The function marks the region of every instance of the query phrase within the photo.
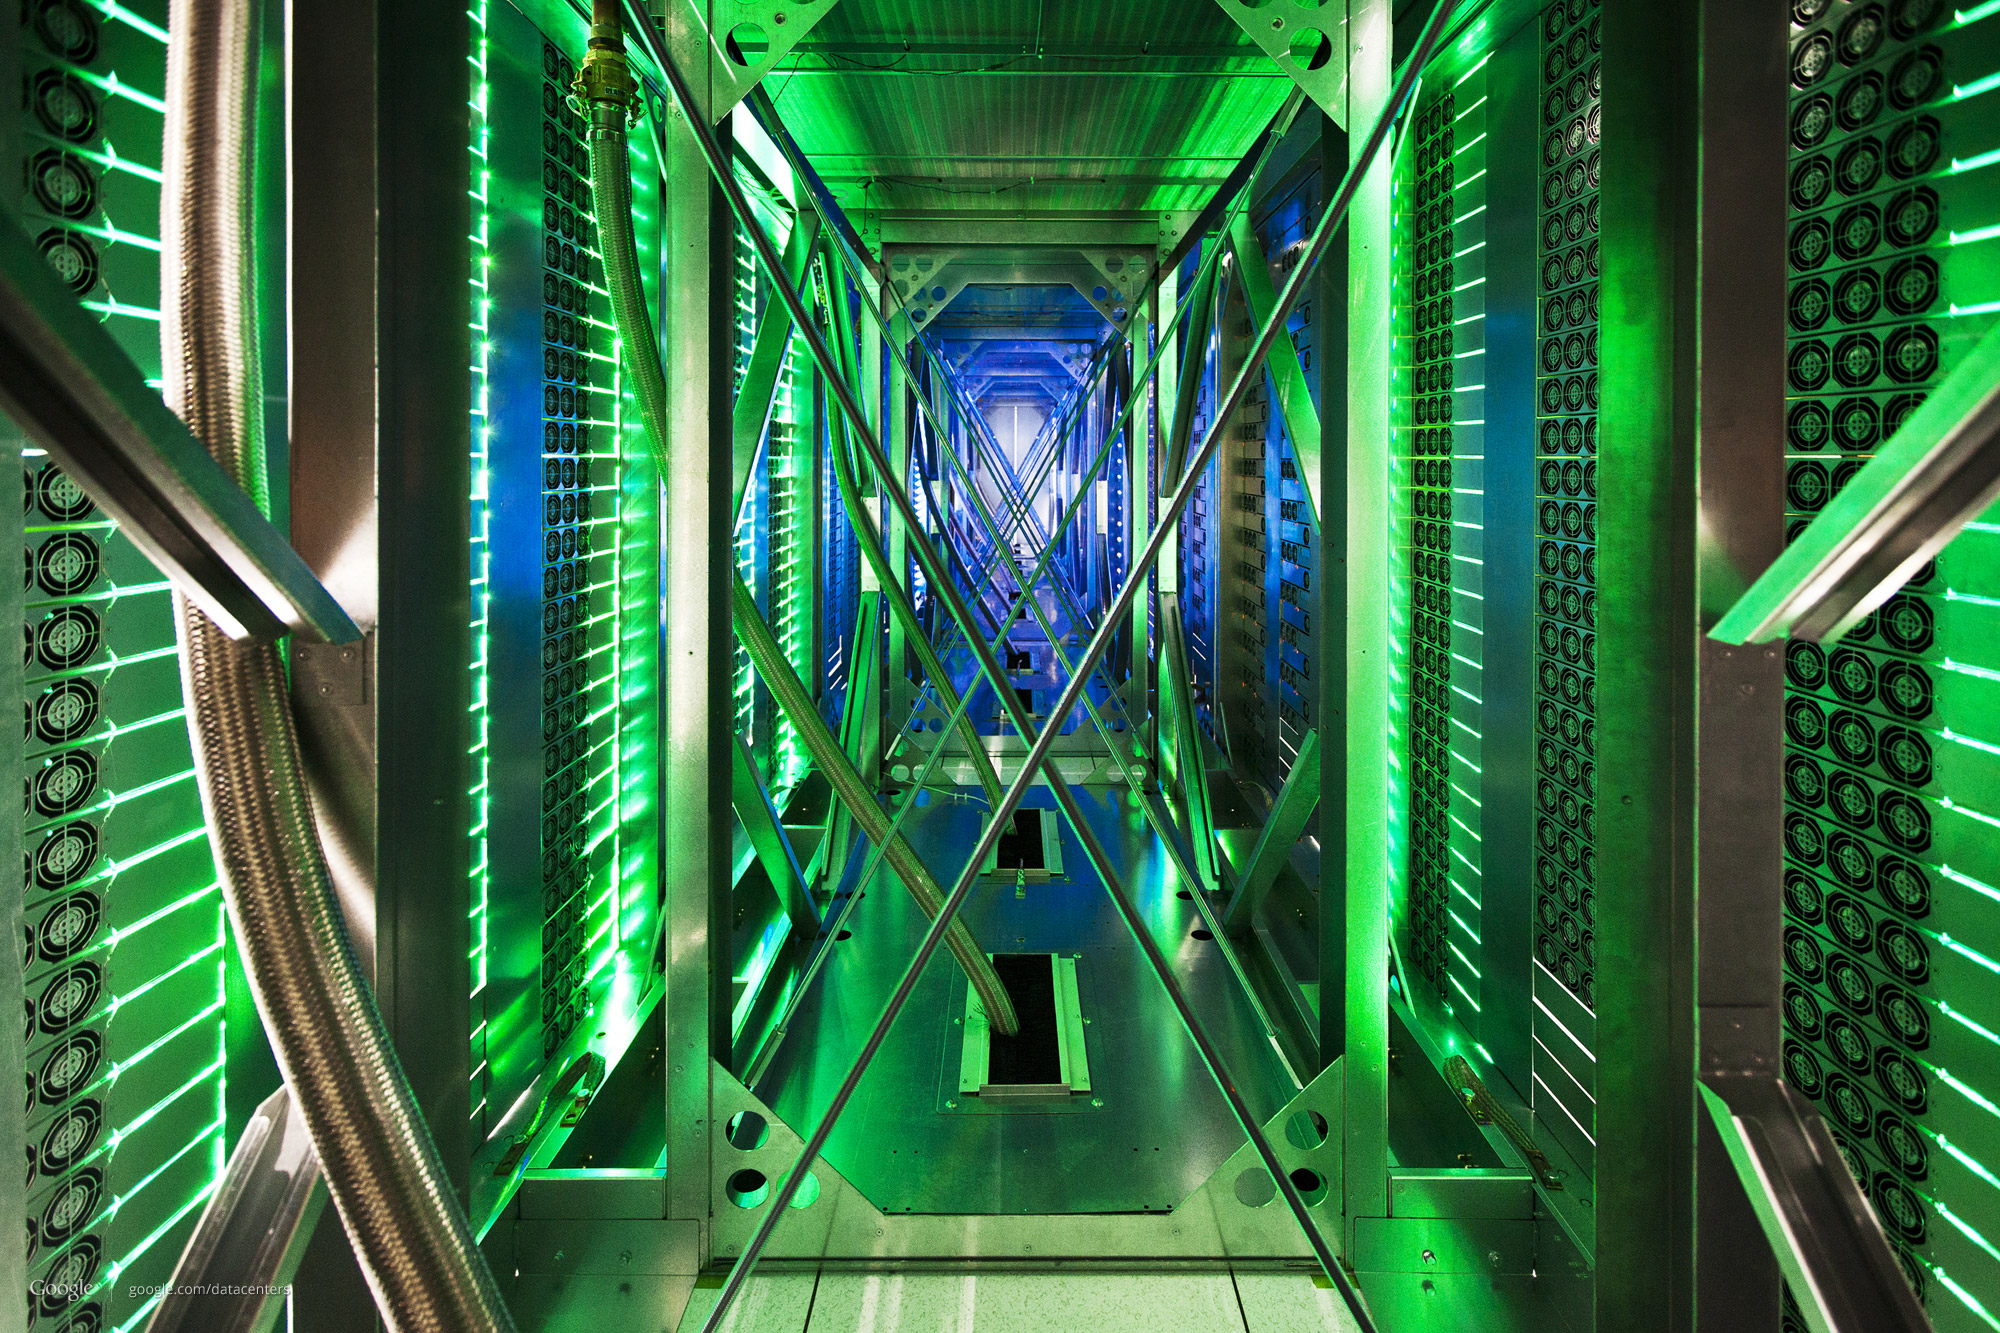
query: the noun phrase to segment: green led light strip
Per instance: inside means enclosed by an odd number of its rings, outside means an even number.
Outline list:
[[[470,1015],[474,1025],[468,1036],[470,1061],[477,1075],[473,1081],[471,1118],[476,1122],[488,1104],[487,1022],[482,997],[488,981],[491,868],[488,837],[491,787],[490,742],[490,499],[492,426],[490,421],[491,291],[490,146],[487,3],[479,0],[466,10],[474,29],[470,66],[469,198],[471,211],[469,324],[472,335],[470,426],[471,466],[469,561],[472,659],[469,665],[472,784],[470,788],[469,923]]]

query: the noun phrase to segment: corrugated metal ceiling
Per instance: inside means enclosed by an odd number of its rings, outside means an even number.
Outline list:
[[[1212,0],[843,0],[765,83],[802,147],[849,209],[890,217],[952,213],[1093,215],[1198,208],[1274,113],[1292,86]]]

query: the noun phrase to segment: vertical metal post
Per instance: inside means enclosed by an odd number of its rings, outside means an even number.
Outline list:
[[[471,22],[463,8],[373,4],[290,7],[288,36],[291,490],[315,498],[292,512],[293,543],[368,637],[360,651],[300,645],[293,655],[293,694],[302,754],[333,876],[386,1024],[453,1182],[464,1197],[473,1148],[468,1087],[470,1043],[468,726],[470,402],[466,367],[472,362],[464,283],[440,278],[468,272],[470,111],[464,94]],[[376,1310],[332,1210],[327,1210],[298,1279],[314,1296],[295,1308],[299,1328],[373,1328]]]
[[[1644,1333],[1678,1333],[1692,1324],[1695,1091],[1693,847],[1695,632],[1693,560],[1696,346],[1697,36],[1685,8],[1610,5],[1603,13],[1601,366],[1596,741],[1598,772],[1597,866],[1596,1313],[1598,1327]]]
[[[1697,674],[1695,856],[1699,1069],[1706,1080],[1776,1072],[1781,1058],[1782,933],[1783,645],[1729,646],[1704,634],[1784,547],[1784,432],[1787,208],[1786,170],[1788,26],[1779,7],[1702,0],[1693,69],[1699,69],[1699,191],[1688,196],[1680,227],[1697,229],[1696,353],[1694,410]],[[1782,1324],[1779,1269],[1710,1118],[1701,1115],[1694,1170],[1694,1326],[1708,1332],[1776,1333]]]
[[[1151,526],[1162,484],[1160,468],[1181,392],[1199,392],[1199,376],[1184,386],[1181,377],[1182,362],[1169,337],[1156,351],[1150,451],[1140,448],[1133,452],[1130,489],[1133,511],[1128,523],[1128,551],[1135,556],[1144,534]],[[1160,676],[1151,658],[1151,646],[1138,639],[1147,651],[1135,654],[1133,701],[1144,711],[1132,710],[1144,740],[1141,748],[1151,766],[1153,781],[1159,781],[1162,750]],[[1151,575],[1151,597],[1140,602],[1156,615],[1163,595],[1177,592],[1178,542],[1166,543]],[[1178,271],[1161,273],[1154,302],[1158,311],[1171,311],[1179,305]],[[1195,347],[1207,322],[1191,315],[1183,327],[1188,345]],[[1165,264],[1174,247],[1164,244],[1157,250],[1156,263]],[[1165,320],[1155,320],[1155,329],[1164,327]],[[1144,679],[1135,679],[1143,669]]]
[[[1480,586],[1483,603],[1480,811],[1481,861],[1480,920],[1482,988],[1481,1041],[1523,1105],[1533,1104],[1534,929],[1535,697],[1536,462],[1532,442],[1536,427],[1539,267],[1537,262],[1541,129],[1539,23],[1528,23],[1509,39],[1486,67],[1487,184],[1484,347],[1485,456],[1481,463],[1484,532]],[[1542,1104],[1554,1118],[1566,1114],[1544,1098]]]
[[[730,1060],[730,822],[718,813],[729,810],[733,655],[729,591],[733,568],[731,396],[733,222],[686,122],[670,111],[665,128],[662,335],[672,368],[668,448],[675,463],[663,479],[661,754],[662,863],[666,921],[666,1060],[668,1217],[707,1220],[709,1204],[709,1059]]]
[[[1125,435],[1125,472],[1123,486],[1126,503],[1121,530],[1127,565],[1122,569],[1114,565],[1106,586],[1115,588],[1129,569],[1132,556],[1151,525],[1151,503],[1146,487],[1148,446],[1157,438],[1157,372],[1152,383],[1134,387],[1146,400],[1133,414]],[[1149,598],[1136,599],[1130,613],[1126,649],[1127,669],[1123,686],[1127,726],[1134,729],[1128,741],[1136,743],[1146,714],[1154,666],[1148,642]],[[1129,351],[1116,354],[1130,357],[1134,368],[1143,365],[1154,334],[1171,316],[1175,294],[1171,276],[1165,277],[1134,316]]]
[[[1321,429],[1320,476],[1314,489],[1319,498],[1319,548],[1314,557],[1321,579],[1316,616],[1319,627],[1317,664],[1320,800],[1311,828],[1320,843],[1321,890],[1318,948],[1320,977],[1316,1067],[1323,1070],[1342,1054],[1346,1027],[1346,1006],[1332,997],[1345,995],[1347,920],[1345,905],[1347,846],[1348,679],[1347,630],[1350,576],[1348,562],[1348,411],[1350,362],[1348,277],[1354,215],[1353,211],[1321,262],[1313,303],[1320,323],[1317,334]],[[1321,182],[1336,181],[1349,163],[1349,135],[1333,117],[1318,111]]]
[[[894,477],[876,480],[878,485],[908,486],[914,421],[912,397],[919,389],[892,359],[888,371],[887,400],[883,409],[887,433],[884,440]],[[890,616],[887,631],[887,670],[882,679],[883,702],[887,724],[904,727],[914,702],[912,682],[909,677],[910,650],[901,620]],[[909,555],[907,530],[887,496],[881,496],[881,525],[890,566],[898,580],[908,587]],[[911,336],[907,317],[899,313],[889,316],[889,337],[901,345]],[[884,735],[878,747],[880,753],[891,753],[900,738]]]
[[[1365,173],[1347,217],[1345,439],[1343,550],[1329,550],[1344,569],[1345,604],[1339,619],[1323,622],[1320,660],[1344,656],[1344,700],[1321,724],[1333,783],[1323,784],[1322,808],[1344,810],[1344,819],[1322,839],[1322,915],[1345,932],[1337,950],[1323,953],[1321,1059],[1339,1051],[1345,1056],[1343,1182],[1346,1241],[1351,1250],[1357,1217],[1387,1215],[1388,900],[1386,853],[1388,750],[1388,587],[1390,223],[1391,154],[1383,151]],[[1348,33],[1348,125],[1372,125],[1383,112],[1391,90],[1392,17],[1390,0],[1349,0]],[[1330,1032],[1327,1018],[1343,1009],[1341,1026]]]

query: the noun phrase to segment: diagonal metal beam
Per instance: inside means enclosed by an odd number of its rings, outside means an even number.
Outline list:
[[[1295,345],[1288,330],[1281,330],[1266,365],[1275,386],[1279,406],[1297,461],[1297,471],[1311,510],[1313,526],[1319,526],[1319,487],[1321,456],[1321,425]],[[1260,325],[1267,321],[1277,302],[1269,265],[1246,210],[1237,215],[1230,229],[1229,244],[1236,257],[1235,269],[1254,323]]]
[[[735,397],[732,414],[733,514],[741,513],[758,448],[776,403],[780,379],[793,332],[791,316],[780,304],[767,307],[753,337],[751,354]],[[789,236],[783,259],[785,275],[795,284],[803,282],[820,226],[817,217],[809,213],[799,216]]]
[[[1159,798],[1147,789],[1144,774],[1086,692],[1081,702],[1092,725],[1130,789],[1142,815],[1167,852],[1183,882],[1204,887],[1220,881],[1212,833],[1204,840],[1208,855],[1199,864],[1189,839],[1182,836]],[[1133,416],[1142,400],[1136,389],[1148,385],[1164,362],[1176,329],[1190,307],[1183,303],[1157,336],[1155,349],[1137,377],[1137,385],[1107,431],[1094,461],[1078,483],[1073,501],[1056,528],[1057,535],[1066,530],[1121,435],[1129,438]],[[1191,897],[1276,1057],[1296,1086],[1303,1084],[1238,953],[1224,931],[1205,893],[1196,892]],[[995,545],[1005,547],[990,513],[985,510],[979,494],[955,453],[949,459],[966,481],[978,515]],[[1069,658],[1045,613],[1032,595],[1032,583],[1026,606],[1031,610],[1066,670],[1070,669]],[[902,349],[903,339],[891,334],[881,314],[870,307],[870,316],[881,329],[903,375],[914,381],[914,372]],[[1262,140],[1249,180],[1275,150],[1289,117],[1283,111]],[[933,372],[949,391],[958,387],[935,350],[920,334],[917,340]],[[1225,233],[1232,218],[1247,212],[1249,200],[1247,193],[1230,202],[1217,213]],[[1199,272],[1215,282],[1224,249],[1218,244],[1205,256]],[[942,433],[945,428],[928,396],[918,394],[917,400],[933,429]],[[1110,691],[1113,706],[1127,719],[1127,734],[1136,745],[1139,733],[1116,690]],[[1169,269],[1155,269],[1137,300],[1150,300]],[[1071,598],[1065,608],[1079,626],[1091,625]],[[983,437],[1000,459],[1003,475],[1012,477],[996,442],[989,434]],[[895,312],[901,328],[910,326],[907,306]],[[1050,577],[1050,585],[1060,598],[1067,589],[1061,580]],[[789,155],[797,147],[787,136],[776,140]],[[1109,352],[1115,352],[1124,333],[1118,333],[1105,344]],[[919,474],[935,511],[937,502],[929,489],[929,477]],[[821,219],[830,234],[843,234],[831,219]],[[1058,537],[1052,535],[1041,545],[1045,555],[1052,550]],[[961,402],[961,415],[977,418],[976,410]],[[1008,687],[1002,703],[1011,704],[1014,696]],[[1297,109],[1299,98],[1288,100],[1287,110]],[[995,694],[1001,693],[1004,682],[994,679]],[[1067,717],[1068,708],[1051,716]],[[1103,367],[1108,368],[1112,359],[1107,353]],[[1046,559],[1037,566],[1046,569]]]
[[[161,398],[111,336],[61,283],[10,210],[0,206],[0,406],[127,535],[160,570],[223,631],[238,641],[271,642],[291,631],[328,644],[357,642],[362,634],[289,543]]]
[[[972,889],[985,857],[997,846],[1001,831],[1046,763],[1055,738],[1054,728],[1037,734],[1009,690],[1004,697],[1024,734],[1035,737],[1020,774],[1015,779],[826,1112],[733,1268],[704,1326],[704,1333],[715,1333],[832,1129]],[[1045,778],[1197,1047],[1328,1276],[1365,1333],[1374,1333],[1374,1320],[1222,1062],[1117,877],[1058,770]],[[1455,4],[1442,0],[1422,32],[1380,116],[1323,215],[1283,292],[1273,320],[1260,332],[1223,402],[1217,420],[1224,421],[1239,408],[1287,313],[1399,115]],[[708,128],[698,115],[683,76],[663,49],[636,0],[623,0],[622,8],[679,105],[712,175],[767,266],[775,269],[777,256]],[[1074,707],[1088,685],[1088,670],[1101,657],[1194,487],[1183,478],[1067,686],[1058,714]],[[872,465],[888,477],[890,464],[847,384],[830,374],[830,386]],[[972,620],[944,567],[919,530],[912,535],[917,554],[955,619],[969,628]],[[823,371],[834,370],[833,356],[813,327],[798,292],[781,290]],[[1222,440],[1220,426],[1210,427],[1189,478],[1212,459]],[[907,495],[894,487],[888,496],[913,528],[917,517]],[[1004,675],[990,650],[977,653],[982,669],[996,682]]]
[[[1890,597],[1969,522],[2000,498],[2000,325],[1989,331],[1873,457],[1722,617],[1709,636],[1725,643],[1759,643],[1787,635],[1810,640],[1837,638]]]
[[[775,893],[794,926],[806,939],[817,935],[820,929],[819,915],[780,816],[740,734],[732,734],[732,804]]]
[[[841,748],[871,790],[879,783],[879,718],[876,712],[875,678],[879,656],[880,594],[868,590],[859,594],[852,643],[854,647],[848,659],[845,702],[839,724],[838,740]],[[829,866],[836,869],[846,864],[853,825],[845,806],[836,801]]]
[[[1204,858],[1180,832],[1159,798],[1147,789],[1144,775],[1115,732],[1106,723],[1086,691],[1080,700],[1092,725],[1127,784],[1142,815],[1167,852],[1181,881],[1202,890],[1219,881],[1219,865],[1215,858],[1211,817]],[[1223,929],[1205,892],[1195,891],[1191,897],[1281,1066],[1296,1087],[1304,1084],[1278,1036],[1277,1029],[1242,960]],[[1133,415],[1141,399],[1133,393],[1106,433],[1095,458],[1079,482],[1071,504],[1056,527],[1057,534],[1067,529],[1121,435],[1129,436]],[[1139,375],[1139,385],[1147,384],[1163,363],[1176,328],[1190,307],[1182,304],[1156,339],[1157,347]],[[1033,612],[1065,670],[1073,669],[1061,641],[1031,591],[1037,584],[1029,584],[1030,594],[1026,606]],[[1136,745],[1139,734],[1116,691],[1111,691],[1112,703],[1127,719],[1129,736]],[[1218,270],[1222,250],[1218,245],[1204,260],[1201,272],[1212,275]],[[919,338],[932,368],[952,385],[933,348]],[[986,512],[967,478],[979,516],[991,535],[996,527],[990,513]],[[912,374],[907,360],[902,359],[899,339],[888,339],[906,375]],[[1080,627],[1090,624],[1071,600],[1068,611]],[[1045,558],[1037,567],[1046,568],[1046,555],[1055,548],[1056,539],[1053,535],[1041,545]],[[1165,270],[1158,270],[1140,300],[1149,299]],[[1275,149],[1277,135],[1271,135],[1260,152],[1266,156]],[[1248,199],[1245,195],[1230,206],[1238,212],[1247,209]],[[1065,585],[1051,577],[1049,582],[1061,597]],[[1069,707],[1050,714],[1057,721],[1069,714]],[[934,427],[939,427],[934,409],[925,403]],[[1011,688],[1002,703],[1012,704]],[[1019,728],[1024,736],[1032,736],[1032,729]],[[1085,830],[1078,828],[1078,837],[1086,837]],[[951,461],[962,468],[954,453]],[[996,680],[995,689],[998,694],[1002,686]],[[997,441],[989,441],[997,452]]]
[[[844,899],[835,915],[822,927],[821,941],[802,969],[785,1008],[763,1047],[759,1050],[744,1081],[747,1086],[755,1086],[769,1068],[795,1014],[823,966],[832,942],[859,898],[858,893]],[[907,796],[891,821],[888,837],[900,837],[903,825],[947,751],[940,745],[930,748],[924,763],[912,779]],[[1028,582],[1008,607],[996,633],[989,641],[990,650],[998,653],[1016,610],[1053,552],[1045,547]],[[876,843],[855,884],[869,884],[879,868],[885,843]],[[959,701],[942,729],[949,733],[966,715],[971,696],[969,690]],[[913,720],[925,704],[921,695],[905,724]]]
[[[1319,802],[1321,789],[1320,738],[1317,728],[1308,731],[1239,878],[1223,919],[1228,932],[1239,935],[1249,931],[1256,908],[1271,889],[1297,840],[1302,836]]]
[[[1173,418],[1167,441],[1161,455],[1160,476],[1162,485],[1170,486],[1179,479],[1185,460],[1199,398],[1208,346],[1213,330],[1213,298],[1216,281],[1214,268],[1204,265],[1194,285],[1191,295],[1193,317],[1179,362]]]
[[[923,629],[910,595],[888,557],[873,518],[861,502],[861,492],[849,450],[848,425],[838,418],[828,444],[844,509],[864,555],[882,587],[882,594],[947,708],[957,704],[957,696],[948,672]],[[990,803],[1000,792],[999,778],[969,718],[958,726],[975,774]],[[828,299],[837,346],[836,365],[846,384],[854,378],[846,351],[851,346],[843,280],[834,285],[842,299]]]
[[[1707,1074],[1697,1085],[1702,1104],[1716,1130],[1792,1292],[1796,1295],[1806,1326],[1815,1333],[1930,1333],[1932,1324],[1905,1277],[1898,1256],[1825,1122],[1810,1103],[1772,1074]]]

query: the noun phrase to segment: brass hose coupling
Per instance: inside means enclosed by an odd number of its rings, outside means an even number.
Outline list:
[[[597,118],[597,109],[617,109],[629,123],[637,123],[642,103],[639,86],[629,69],[617,4],[600,1],[595,4],[586,53],[572,88],[573,95],[580,106],[591,109],[593,123]]]

